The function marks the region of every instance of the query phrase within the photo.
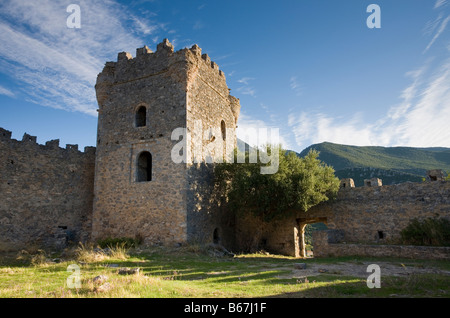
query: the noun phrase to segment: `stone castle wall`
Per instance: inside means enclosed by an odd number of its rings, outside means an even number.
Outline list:
[[[236,113],[238,102],[229,95],[224,75],[195,44],[191,49],[183,49],[175,52],[170,42],[164,40],[154,53],[146,47],[137,49],[135,59],[128,53],[119,53],[117,62],[108,62],[98,77],[96,88],[99,107],[99,115],[95,183],[95,196],[93,222],[93,235],[95,239],[106,237],[142,237],[145,244],[180,244],[189,241],[213,241],[214,233],[222,232],[219,228],[222,221],[220,209],[212,200],[211,182],[213,165],[205,163],[203,148],[209,146],[212,140],[222,138],[219,133],[209,132],[202,134],[207,128],[220,127],[222,120],[227,127],[234,127],[237,120],[233,115],[232,104]],[[141,182],[136,181],[138,157],[146,150],[152,157],[151,181]],[[181,162],[174,162],[171,151],[182,141],[176,135],[173,141],[172,134],[177,128],[186,129],[192,138],[183,137],[185,145],[182,151],[186,158]],[[146,125],[137,128],[135,121],[136,112],[143,105],[146,109]],[[200,122],[201,130],[197,140],[195,134],[195,123]],[[193,156],[199,152],[198,163],[194,163]]]
[[[406,227],[412,218],[442,217],[450,218],[450,182],[437,181],[433,182],[414,183],[409,182],[393,185],[370,187],[361,187],[340,189],[336,202],[326,202],[315,207],[308,211],[308,217],[315,218],[321,217],[327,219],[328,229],[343,229],[345,234],[343,240],[349,242],[364,242],[371,243],[394,242],[399,239],[401,230]]]
[[[339,243],[339,240],[329,239],[334,230],[326,230],[313,232],[314,250],[314,257],[328,257],[351,256],[382,257],[396,257],[418,259],[435,259],[450,260],[450,247],[417,246],[403,245],[358,244],[352,243]]]
[[[66,149],[60,148],[58,140],[51,140],[44,145],[36,144],[36,137],[25,134],[21,141],[11,139],[11,132],[0,128],[0,251],[15,250],[27,247],[40,247],[44,246],[56,248],[63,247],[68,240],[79,241],[86,241],[90,239],[92,209],[95,154],[95,147],[86,147],[83,152],[78,151],[78,145],[67,145]]]
[[[411,219],[415,218],[422,219],[430,217],[442,217],[450,219],[450,182],[442,181],[414,183],[409,182],[395,185],[370,187],[341,188],[335,201],[324,202],[312,208],[307,212],[283,219],[276,222],[266,223],[252,217],[245,219],[237,219],[236,231],[240,241],[252,234],[253,248],[263,248],[270,252],[293,256],[300,257],[300,235],[303,225],[320,222],[325,223],[330,230],[337,231],[340,235],[332,241],[336,243],[346,243],[345,246],[328,245],[313,241],[314,253],[319,256],[326,254],[332,249],[337,256],[340,250],[343,255],[358,255],[358,251],[363,249],[362,244],[392,244],[397,242],[400,237],[400,231],[407,226]],[[409,254],[413,256],[416,252],[411,249],[402,249],[401,255],[406,255],[404,251],[413,251]],[[349,243],[358,243],[359,249],[352,250]],[[391,248],[392,255],[400,249]],[[327,250],[321,250],[322,246]],[[449,250],[444,248],[444,252]]]
[[[221,160],[225,160],[228,151],[233,151],[236,145],[235,129],[240,106],[239,101],[229,94],[224,73],[220,70],[216,63],[212,62],[207,54],[202,54],[200,48],[195,45],[188,52],[187,57],[189,65],[187,95],[187,128],[191,135],[189,150],[192,164],[188,164],[187,227],[188,240],[192,241],[221,243],[229,248],[234,245],[234,215],[223,206],[219,206],[219,199],[214,197],[214,175],[213,170],[214,164]]]
[[[186,241],[186,168],[182,165],[174,163],[171,159],[171,153],[174,143],[171,139],[172,130],[177,127],[185,127],[186,109],[185,86],[183,82],[184,57],[181,53],[173,54],[173,49],[168,45],[160,45],[155,53],[148,50],[138,50],[135,59],[126,53],[119,53],[118,61],[106,63],[104,70],[99,74],[96,87],[99,106],[98,131],[95,183],[95,194],[93,224],[93,239],[109,237],[143,237],[145,244],[161,244]],[[148,151],[152,156],[151,182],[138,182],[136,168],[138,157],[142,151]],[[146,107],[146,126],[136,127],[135,118],[137,109],[141,106]]]
[[[146,245],[162,244],[169,245],[192,242],[207,243],[219,243],[234,251],[246,251],[261,249],[284,255],[299,256],[303,246],[300,241],[306,224],[322,222],[339,234],[339,242],[373,244],[394,242],[411,219],[439,216],[450,218],[450,182],[440,181],[381,186],[381,180],[369,180],[371,187],[354,188],[349,180],[342,182],[346,186],[339,191],[337,201],[321,203],[306,213],[293,213],[289,218],[273,220],[270,224],[251,216],[234,215],[214,192],[214,164],[226,159],[236,145],[235,129],[240,111],[239,100],[230,95],[224,74],[212,60],[196,45],[175,52],[169,41],[164,40],[154,53],[146,47],[136,49],[136,58],[125,52],[119,52],[117,62],[108,62],[97,78],[96,90],[99,107],[97,147],[87,147],[81,153],[76,145],[67,145],[66,149],[61,149],[57,140],[38,145],[35,138],[26,134],[21,142],[11,139],[11,132],[0,128],[0,250],[37,246],[62,247],[67,240],[82,241],[114,237],[140,237]],[[316,235],[319,248],[317,255],[333,247],[328,240]],[[173,161],[174,149],[185,157],[181,162]],[[177,128],[186,129],[184,136],[172,136]],[[343,248],[333,245],[335,250],[349,252]]]

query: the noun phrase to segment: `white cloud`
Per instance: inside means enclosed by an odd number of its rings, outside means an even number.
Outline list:
[[[238,82],[242,84],[248,85],[250,80],[251,80],[255,79],[251,77],[244,77],[240,79],[236,82]]]
[[[4,87],[0,86],[0,95],[5,95],[10,97],[14,97],[15,95],[12,91]]]
[[[286,137],[282,134],[280,126],[275,125],[266,123],[265,121],[253,118],[242,112],[239,117],[237,131],[236,133],[238,138],[246,142],[251,146],[255,147],[270,143],[271,144],[282,144],[285,149],[291,149]]]
[[[430,48],[444,31],[447,25],[450,20],[450,16],[448,16],[442,21],[439,28],[430,42],[426,48],[425,47],[424,53],[428,51]]]
[[[47,0],[37,1],[15,0],[0,4],[0,69],[20,83],[20,90],[27,100],[43,105],[73,111],[78,111],[96,116],[97,105],[94,86],[97,74],[100,73],[106,61],[115,60],[118,52],[125,51],[134,53],[135,49],[143,46],[142,40],[133,34],[148,35],[155,31],[158,26],[149,24],[146,20],[127,13],[123,6],[113,1],[92,1],[82,0],[76,1],[81,10],[81,29],[71,29],[67,27],[66,21],[69,14],[65,10],[72,1],[63,1]]]
[[[447,2],[447,0],[437,0],[435,4],[434,9],[438,8],[446,4]]]
[[[298,82],[298,80],[297,76],[292,76],[290,79],[290,88],[295,92],[297,96],[301,95],[302,91],[302,87],[301,86]]]
[[[333,118],[323,113],[311,111],[304,111],[298,114],[292,112],[288,118],[288,124],[294,134],[297,146],[303,149],[311,144],[327,141],[336,143],[363,146],[377,145],[394,146],[428,147],[437,146],[450,147],[450,58],[434,69],[433,73],[426,73],[427,67],[406,74],[412,78],[412,84],[400,93],[401,103],[391,107],[384,117],[368,124],[363,119],[360,113],[350,118]]]
[[[244,86],[237,88],[237,91],[241,94],[245,95],[249,95],[253,97],[255,97],[256,91],[254,88],[249,85],[250,81],[254,80],[254,78],[250,77],[244,77],[236,81]]]
[[[333,118],[323,113],[318,112],[305,112],[300,113],[299,115],[292,113],[289,115],[288,124],[292,129],[297,144],[300,148],[297,150],[301,150],[312,144],[318,143],[326,141],[331,142],[345,144],[359,145],[360,146],[373,144],[372,136],[371,132],[373,129],[372,125],[365,124],[356,116],[345,120]]]
[[[417,94],[417,92],[420,82],[421,75],[425,72],[426,66],[422,68],[415,71],[409,72],[405,75],[409,77],[414,81],[411,85],[404,89],[400,96],[402,102],[398,105],[391,107],[388,113],[388,117],[395,120],[405,115],[412,105],[413,101]]]
[[[139,18],[134,16],[132,19],[134,22],[139,31],[143,33],[145,35],[149,35],[154,33],[158,28],[158,26],[156,25],[149,24],[146,20],[142,19]]]
[[[430,58],[419,68],[406,74],[412,82],[399,95],[400,102],[390,107],[384,116],[368,124],[361,114],[356,114],[349,118],[334,118],[324,113],[316,111],[304,111],[297,113],[292,110],[288,118],[288,125],[294,134],[297,145],[301,150],[312,144],[328,141],[338,143],[362,146],[367,145],[426,147],[441,146],[450,148],[450,58],[437,63],[436,58]],[[426,35],[434,35],[423,53],[428,51],[446,29],[450,16],[445,17],[441,12],[435,20],[427,23],[424,30]],[[446,0],[438,0],[435,4],[435,9],[447,4]],[[296,77],[291,79],[291,88],[295,87]]]
[[[255,89],[247,86],[245,86],[237,88],[237,91],[241,94],[245,95],[249,95],[253,97],[254,97],[256,93]]]

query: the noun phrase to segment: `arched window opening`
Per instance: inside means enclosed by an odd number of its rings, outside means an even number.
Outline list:
[[[226,140],[226,125],[223,119],[221,122],[221,127],[222,139],[225,140]]]
[[[139,107],[136,113],[136,127],[142,127],[146,126],[147,122],[146,121],[146,107],[144,106],[140,106],[142,107]]]
[[[149,152],[145,151],[140,154],[137,161],[137,182],[142,182],[151,181],[152,179],[152,156]]]

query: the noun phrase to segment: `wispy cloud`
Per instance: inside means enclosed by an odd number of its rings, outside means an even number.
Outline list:
[[[10,97],[14,97],[15,95],[12,91],[4,87],[0,86],[0,95],[5,95]]]
[[[81,10],[81,29],[71,29],[67,27],[66,21],[69,14],[65,10],[72,1],[58,0],[48,0],[36,1],[17,0],[0,3],[0,70],[16,80],[19,85],[21,94],[28,100],[43,105],[73,111],[78,111],[96,116],[97,106],[94,87],[97,75],[102,69],[105,61],[116,60],[117,52],[126,51],[134,53],[135,49],[143,45],[141,37],[152,35],[161,25],[129,13],[125,7],[113,1],[87,0],[77,0]]]
[[[245,87],[241,87],[237,88],[237,90],[240,94],[253,96],[254,97],[256,93],[255,89],[254,89],[250,87],[244,86]]]
[[[256,96],[256,91],[250,84],[251,81],[255,79],[252,77],[243,77],[241,78],[240,79],[236,81],[242,85],[243,86],[238,87],[237,90],[240,94],[247,95],[254,97]]]
[[[435,9],[440,7],[446,4],[447,2],[447,0],[437,0],[434,6]]]
[[[450,147],[450,58],[440,60],[431,56],[419,67],[405,74],[410,82],[399,94],[399,102],[391,106],[384,115],[377,119],[367,122],[363,112],[355,114],[350,117],[341,117],[337,118],[316,110],[305,110],[301,112],[291,111],[288,117],[288,124],[294,135],[296,143],[300,150],[312,144],[326,141],[360,146],[368,145],[427,147],[438,146]],[[446,29],[450,16],[445,16],[441,10],[435,20],[428,22],[424,29],[426,35],[433,36],[423,52],[433,52],[430,50]],[[440,8],[447,4],[447,0],[438,0],[433,7]],[[296,77],[291,79],[291,89],[296,88]]]
[[[248,82],[255,79],[251,77],[244,77],[236,81],[239,83],[247,85],[250,83]]]
[[[199,30],[205,27],[204,26],[204,25],[202,21],[198,20],[194,23],[193,28],[195,30]]]
[[[424,51],[424,53],[428,51],[430,48],[444,31],[447,25],[450,20],[450,16],[447,16],[440,24],[439,28],[435,34],[432,39],[427,46]]]
[[[357,114],[349,118],[334,118],[324,113],[312,111],[304,111],[300,113],[290,113],[288,123],[294,134],[297,145],[303,149],[311,144],[327,141],[331,142],[363,146],[365,145],[407,146],[420,147],[443,146],[450,147],[450,129],[448,124],[450,120],[450,58],[428,73],[426,67],[406,74],[412,79],[412,83],[400,93],[401,104],[392,106],[383,117],[368,124],[363,118],[362,114]]]
[[[302,93],[302,88],[298,81],[298,80],[297,76],[292,76],[290,79],[290,88],[295,92],[297,96],[300,96]]]
[[[145,35],[153,34],[158,28],[158,26],[150,23],[144,19],[141,19],[137,17],[133,16],[132,19],[134,22],[139,31],[140,32]]]

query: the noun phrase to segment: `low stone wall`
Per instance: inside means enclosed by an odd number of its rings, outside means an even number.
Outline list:
[[[313,233],[314,251],[314,257],[321,257],[356,256],[393,257],[409,258],[414,259],[433,259],[450,260],[450,247],[441,247],[394,245],[376,245],[366,244],[344,243],[332,243],[333,230],[328,230],[324,231],[317,231]]]

